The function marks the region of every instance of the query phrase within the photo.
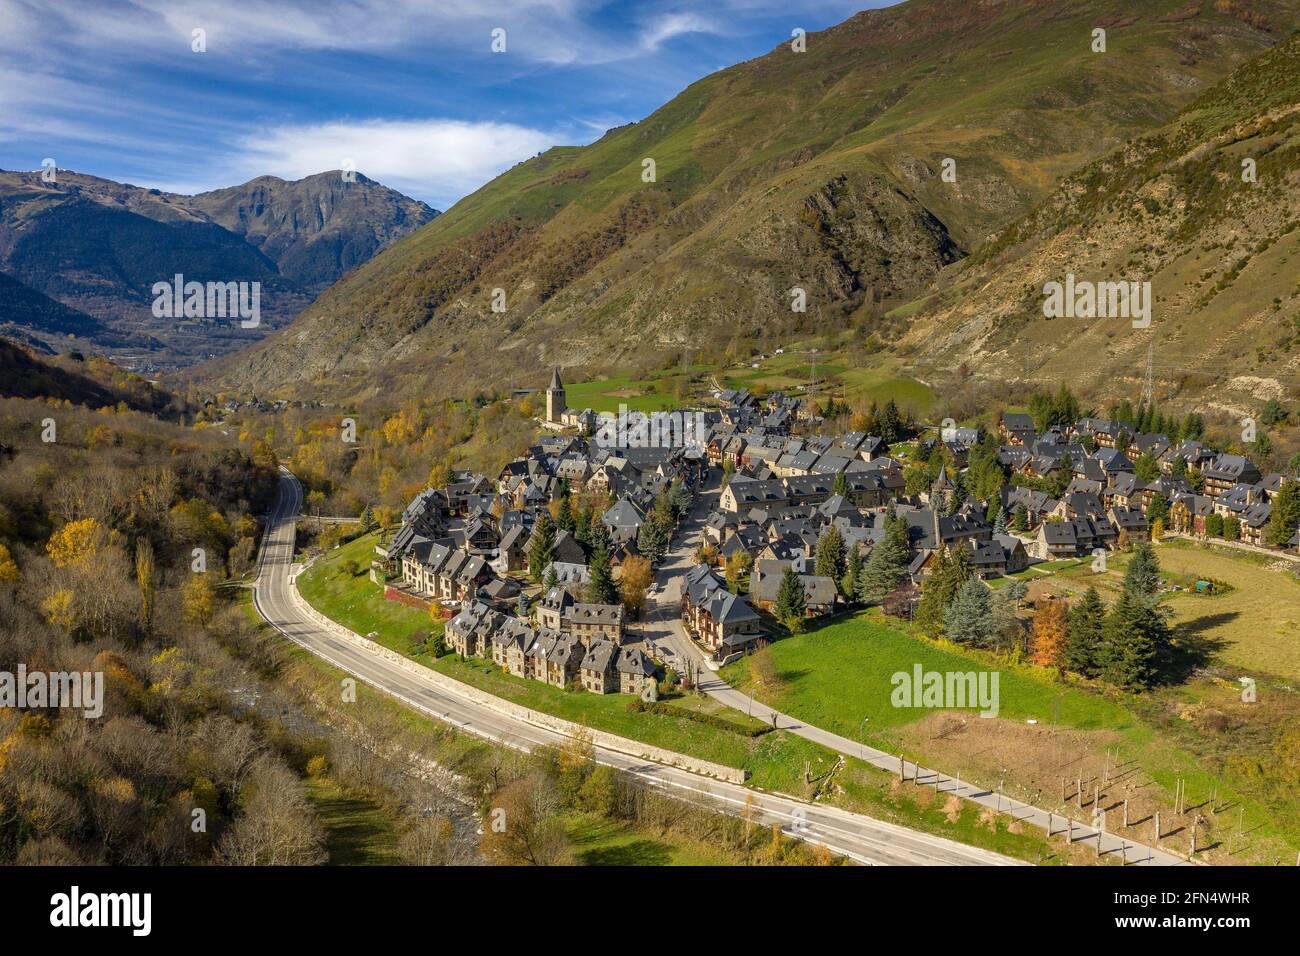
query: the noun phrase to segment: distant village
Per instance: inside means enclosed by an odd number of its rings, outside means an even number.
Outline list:
[[[913,604],[941,556],[963,551],[973,574],[986,579],[1023,571],[1035,563],[1093,555],[1151,539],[1152,532],[1217,537],[1266,548],[1273,503],[1289,483],[1279,474],[1264,475],[1246,457],[1216,451],[1202,441],[1141,432],[1128,423],[1086,416],[1038,430],[1031,414],[1003,413],[994,435],[981,428],[909,428],[891,405],[882,412],[892,439],[863,432],[822,434],[825,423],[809,400],[777,392],[761,397],[742,389],[717,392],[716,407],[690,413],[704,428],[687,440],[648,446],[633,438],[614,445],[597,437],[607,416],[568,408],[558,369],[551,378],[536,444],[494,476],[458,472],[446,487],[424,489],[406,508],[395,536],[379,548],[373,574],[383,576],[388,598],[419,606],[445,608],[447,646],[460,655],[488,660],[514,675],[597,693],[655,694],[656,649],[640,641],[633,613],[642,605],[618,585],[630,558],[658,567],[674,551],[691,556],[679,581],[681,623],[701,653],[712,662],[724,663],[791,629],[796,622],[887,599],[866,582],[875,550],[897,549],[888,587],[909,591]],[[1296,551],[1300,535],[1274,544]]]

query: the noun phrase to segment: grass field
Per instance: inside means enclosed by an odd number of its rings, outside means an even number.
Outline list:
[[[631,411],[651,412],[672,410],[693,404],[694,399],[688,386],[684,384],[681,369],[672,369],[641,377],[623,375],[585,382],[566,384],[566,399],[569,407],[581,410],[589,408],[597,412],[617,413],[623,404]],[[688,371],[695,373],[706,370],[704,366],[693,366]]]
[[[396,863],[394,822],[383,808],[368,799],[350,794],[328,778],[309,778],[304,781],[308,797],[325,831],[328,865],[391,865]]]
[[[576,814],[566,819],[566,829],[578,863],[589,866],[726,866],[743,862],[735,854],[669,833],[655,833],[643,828],[633,828],[620,821],[582,814]]]
[[[769,356],[757,362],[727,369],[719,375],[728,387],[752,389],[759,385],[771,390],[799,391],[795,386],[806,386],[815,372],[819,383],[819,391],[858,404],[876,403],[882,405],[893,399],[905,414],[910,411],[919,417],[928,414],[936,398],[928,386],[900,372],[885,362],[864,363],[861,357],[848,350],[820,351],[814,354],[792,350],[779,355]]]
[[[1137,820],[1165,807],[1166,821],[1176,779],[1203,800],[1214,792],[1220,806],[1226,802],[1256,826],[1253,850],[1259,860],[1279,852],[1293,856],[1300,839],[1296,799],[1279,794],[1232,760],[1252,753],[1266,759],[1275,736],[1295,715],[1295,702],[1283,695],[1256,707],[1241,703],[1238,689],[1227,680],[1164,688],[1140,698],[1056,682],[1044,671],[916,638],[872,610],[770,645],[779,685],[755,687],[746,658],[724,669],[724,677],[779,709],[826,729],[910,757],[995,788],[1005,771],[1007,792],[1040,805],[1057,806],[1070,787],[1113,779],[1113,767],[1123,765],[1125,782],[1107,788],[1111,799],[1121,792],[1143,810]],[[982,719],[973,711],[898,709],[891,704],[892,674],[910,673],[918,663],[926,672],[1000,671],[1000,713],[996,719]],[[1207,821],[1227,828],[1237,821],[1225,819]]]
[[[300,592],[309,603],[331,619],[339,621],[362,635],[375,633],[379,643],[405,654],[410,651],[411,636],[418,632],[431,632],[443,626],[443,622],[418,609],[383,599],[379,587],[369,579],[367,571],[380,535],[376,532],[364,535],[323,555],[310,567],[299,575],[297,582]],[[347,561],[355,561],[363,571],[353,576],[343,567]]]
[[[1208,547],[1176,538],[1159,544],[1156,551],[1166,578],[1181,583],[1207,577],[1227,582],[1233,589],[1224,595],[1209,596],[1183,592],[1170,594],[1166,602],[1174,613],[1173,621],[1179,632],[1204,644],[1202,652],[1225,664],[1294,680],[1300,678],[1300,580],[1290,568],[1279,561],[1244,552]],[[1094,574],[1088,560],[1053,569],[1058,572],[1039,581],[1031,591],[1054,589],[1063,594],[1075,594],[1094,584],[1108,600],[1118,593],[1129,556],[1118,553],[1108,556],[1107,572]]]

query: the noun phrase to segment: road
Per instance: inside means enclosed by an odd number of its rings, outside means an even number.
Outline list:
[[[255,605],[260,615],[290,640],[347,673],[422,712],[490,741],[527,751],[539,745],[559,745],[564,739],[558,732],[487,709],[337,635],[311,619],[297,605],[291,578],[295,521],[302,504],[301,485],[283,468],[277,505],[269,520],[259,561],[259,575],[253,587]],[[710,778],[597,747],[596,759],[686,802],[737,815],[748,813],[756,825],[779,823],[787,833],[859,863],[873,865],[1016,865],[1020,861],[833,807],[809,803]]]
[[[900,757],[824,730],[769,707],[730,686],[716,675],[716,666],[706,662],[703,650],[688,637],[680,616],[681,578],[694,562],[694,554],[702,542],[704,522],[717,505],[718,489],[710,489],[700,494],[661,563],[653,599],[649,604],[645,634],[650,641],[672,652],[670,659],[681,673],[687,661],[693,661],[701,690],[728,706],[848,756],[852,756],[894,774],[900,773]],[[902,769],[905,778],[979,804],[1039,828],[1049,834],[1065,834],[1068,828],[1075,842],[1087,842],[1101,852],[1131,865],[1187,865],[1182,857],[1123,837],[1073,820],[1061,814],[1039,808],[908,761]]]

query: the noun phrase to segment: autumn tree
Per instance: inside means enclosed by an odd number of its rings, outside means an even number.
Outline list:
[[[496,865],[554,866],[572,862],[572,853],[562,819],[558,816],[561,805],[552,785],[542,774],[531,774],[509,782],[492,797],[484,823],[480,848],[486,859]]]
[[[1031,660],[1036,665],[1042,667],[1060,667],[1065,659],[1065,649],[1068,637],[1067,602],[1060,600],[1045,600],[1039,602],[1034,614],[1031,632],[1030,645]]]
[[[653,580],[653,571],[650,562],[641,555],[628,554],[622,563],[619,589],[626,612],[633,618],[639,618],[645,605],[647,591]]]
[[[146,634],[152,633],[155,593],[155,561],[153,545],[148,538],[142,537],[137,541],[135,557],[135,571],[140,600],[139,620],[142,628]]]
[[[185,620],[191,623],[206,624],[211,620],[215,611],[216,594],[209,572],[189,574],[182,586],[182,606]]]
[[[21,578],[21,573],[7,546],[0,542],[0,582],[18,582]]]

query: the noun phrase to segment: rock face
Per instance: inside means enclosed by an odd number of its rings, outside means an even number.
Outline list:
[[[1206,91],[1168,124],[1141,136],[1069,176],[1051,194],[958,268],[915,311],[898,348],[937,369],[965,364],[982,378],[1050,385],[1064,381],[1098,395],[1129,397],[1140,392],[1149,357],[1158,398],[1185,397],[1219,411],[1251,415],[1265,399],[1293,396],[1300,355],[1300,285],[1294,265],[1300,254],[1300,37],[1294,34]],[[1127,316],[1044,316],[1045,286],[1071,277],[1078,283],[1149,283],[1153,301],[1149,328]]]
[[[277,265],[280,276],[314,296],[397,240],[430,221],[437,214],[430,207],[355,173],[354,181],[346,181],[338,171],[320,173],[291,183],[271,176],[259,177],[243,185],[195,195],[186,204],[246,241]]]
[[[705,357],[852,325],[886,339],[901,332],[884,312],[926,291],[1050,192],[1062,178],[1133,137],[1161,125],[1246,58],[1258,55],[1297,24],[1297,0],[1200,5],[1171,16],[1171,0],[1133,0],[1117,20],[1110,0],[914,0],[865,13],[807,39],[806,53],[782,44],[769,54],[704,77],[641,122],[611,130],[589,146],[556,148],[520,164],[337,282],[291,326],[251,349],[195,371],[210,385],[282,390],[336,400],[413,389],[430,396],[543,379],[551,365],[652,365],[685,348]],[[1091,31],[1103,19],[1112,41],[1105,56],[1090,52]],[[791,308],[802,289],[807,311]]]
[[[435,210],[357,174],[355,182],[345,182],[337,171],[290,182],[264,176],[240,186],[192,196],[170,194],[59,169],[53,182],[44,182],[39,173],[0,172],[0,268],[24,294],[0,296],[0,326],[21,339],[66,349],[71,334],[128,366],[140,369],[171,369],[251,345],[272,330],[288,323],[336,279],[436,216]],[[200,282],[260,282],[260,321],[256,329],[221,320],[178,321],[153,316],[153,284],[179,275]],[[31,292],[65,306],[66,315],[32,298]]]

